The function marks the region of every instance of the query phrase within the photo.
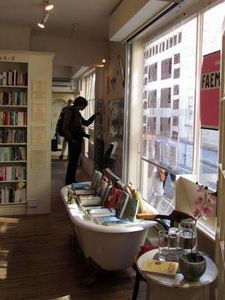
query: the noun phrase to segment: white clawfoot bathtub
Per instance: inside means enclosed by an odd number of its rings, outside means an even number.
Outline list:
[[[61,196],[65,205],[72,223],[82,250],[86,258],[92,258],[103,270],[121,270],[126,268],[132,266],[135,254],[140,250],[140,246],[144,244],[148,229],[156,224],[156,222],[139,220],[129,225],[123,225],[105,226],[96,224],[87,217],[79,208],[76,204],[67,204],[67,195],[68,187],[66,186],[61,189]]]

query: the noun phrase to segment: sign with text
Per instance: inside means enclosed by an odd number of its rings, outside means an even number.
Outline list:
[[[220,51],[217,51],[204,56],[203,59],[201,79],[200,102],[200,110],[201,128],[218,129],[219,127],[219,113],[220,91]]]

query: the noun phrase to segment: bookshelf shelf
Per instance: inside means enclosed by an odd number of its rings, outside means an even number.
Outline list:
[[[16,145],[21,146],[25,146],[28,144],[26,143],[19,143],[13,142],[15,143],[11,142],[13,143],[0,143],[0,146],[9,146]]]
[[[0,125],[0,128],[7,128],[5,127],[10,128],[27,128],[27,126],[25,125]]]
[[[19,202],[17,203],[0,203],[0,206],[9,206],[7,205],[12,206],[19,206],[20,205],[25,206],[26,204],[26,202]]]
[[[21,163],[25,163],[28,161],[24,160],[9,160],[5,161],[0,161],[0,164],[12,164]]]
[[[26,105],[0,105],[0,108],[3,109],[15,109],[13,108],[18,109],[24,109],[22,108],[26,109],[29,107]]]
[[[23,86],[17,85],[13,86],[15,85],[0,85],[0,88],[4,88],[9,89],[7,88],[21,89],[26,89],[29,87],[27,86]]]
[[[9,180],[7,181],[0,181],[0,185],[2,183],[20,183],[21,182],[21,180]],[[22,180],[23,183],[24,181],[24,183],[28,181],[22,179]]]

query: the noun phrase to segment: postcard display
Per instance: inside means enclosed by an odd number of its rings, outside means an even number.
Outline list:
[[[0,53],[0,215],[7,215],[34,214],[46,213],[50,213],[50,185],[51,181],[50,132],[50,111],[52,68],[52,63],[53,55],[49,53],[28,52],[8,50],[1,50]]]

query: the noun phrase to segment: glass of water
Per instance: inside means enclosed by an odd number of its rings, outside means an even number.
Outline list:
[[[160,230],[158,233],[158,237],[159,243],[158,248],[159,252],[159,260],[166,260],[167,257],[169,252],[169,238],[168,231],[164,230]]]
[[[196,227],[195,223],[193,219],[186,219],[182,221],[181,222],[179,226],[178,239],[178,246],[182,253],[195,252],[197,249],[197,234]]]

